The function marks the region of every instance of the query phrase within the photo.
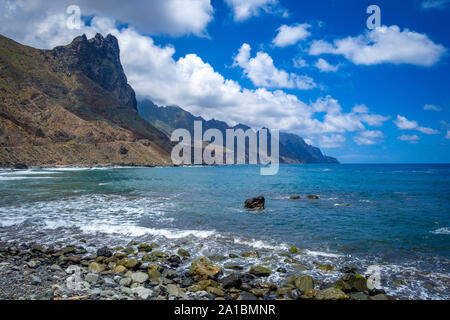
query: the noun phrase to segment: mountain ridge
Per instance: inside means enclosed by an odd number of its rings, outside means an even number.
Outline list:
[[[152,124],[157,128],[170,136],[173,130],[180,128],[188,130],[193,137],[194,131],[193,125],[194,121],[201,121],[204,132],[209,129],[218,129],[225,135],[225,130],[230,129],[241,129],[245,131],[252,128],[244,124],[238,124],[234,126],[229,126],[226,122],[214,119],[210,120],[206,120],[202,117],[196,116],[178,106],[168,106],[162,107],[158,106],[149,100],[143,100],[138,102],[138,111],[141,116]],[[280,163],[340,163],[337,159],[323,155],[320,149],[309,145],[300,136],[290,133],[280,132]]]
[[[18,166],[93,165],[101,164],[122,165],[171,165],[170,152],[173,145],[165,135],[139,116],[136,110],[136,102],[134,90],[128,84],[120,62],[120,54],[117,39],[110,35],[105,38],[98,33],[93,39],[88,40],[85,35],[75,38],[70,44],[50,50],[41,50],[26,46],[0,35],[0,167]]]

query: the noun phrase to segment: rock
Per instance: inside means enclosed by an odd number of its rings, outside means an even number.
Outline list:
[[[328,264],[322,264],[318,266],[317,265],[316,269],[326,272],[333,271],[334,269],[334,267]]]
[[[240,255],[243,257],[248,258],[260,258],[260,255],[258,251],[249,251],[247,252],[246,252]]]
[[[350,299],[355,300],[369,300],[369,296],[361,292],[356,292],[358,293],[352,293],[348,296],[350,296]]]
[[[226,288],[224,289],[235,287],[233,288],[238,288],[241,286],[242,282],[240,275],[235,273],[236,274],[232,274],[221,279],[221,281],[223,288]]]
[[[122,252],[126,254],[130,255],[134,254],[134,249],[131,247],[129,247],[122,250]]]
[[[38,277],[34,275],[32,275],[30,276],[31,284],[37,286],[42,284],[42,280]]]
[[[153,249],[154,248],[150,245],[143,243],[138,246],[138,251],[141,252],[151,252]]]
[[[292,299],[293,300],[299,300],[300,298],[303,294],[303,292],[297,289],[293,289],[291,290],[286,294],[288,298]]]
[[[102,265],[96,262],[91,262],[89,265],[88,270],[91,272],[100,273],[104,271],[105,269],[106,268]]]
[[[313,290],[314,288],[314,282],[312,277],[307,275],[303,275],[295,280],[294,285],[295,283],[295,287],[303,292],[305,292],[309,290]]]
[[[316,294],[315,299],[318,300],[345,300],[349,298],[344,292],[336,288],[327,288],[329,289],[321,290]]]
[[[342,278],[335,282],[334,285],[335,286],[341,289],[345,292],[365,292],[369,290],[367,284],[367,279],[361,275],[345,274]]]
[[[354,274],[356,273],[358,269],[356,267],[348,266],[344,266],[341,270],[340,268],[340,272],[345,273],[350,273]]]
[[[181,264],[182,262],[181,258],[177,255],[172,255],[166,260],[173,266],[177,266]]]
[[[129,269],[134,269],[138,268],[141,264],[141,262],[135,259],[127,259],[126,264],[125,262],[124,266]]]
[[[33,261],[30,261],[27,263],[28,267],[33,269],[37,268],[40,264],[40,262],[35,260],[31,260]]]
[[[309,199],[316,200],[320,199],[320,197],[316,195],[308,195],[307,198]]]
[[[174,284],[168,284],[165,288],[170,296],[181,298],[183,298],[187,297],[186,295],[186,291],[183,289]]]
[[[96,283],[98,281],[99,277],[98,273],[88,273],[85,277],[85,281],[91,284],[94,283]]]
[[[265,199],[263,196],[259,196],[261,197],[252,198],[245,201],[245,208],[252,210],[263,210],[265,206]]]
[[[251,290],[250,289],[250,293],[254,294],[257,297],[262,297],[268,294],[271,291],[268,289],[259,289],[255,288]]]
[[[299,298],[302,299],[309,300],[314,299],[316,295],[318,292],[318,290],[317,290],[311,289],[313,290],[308,290],[304,292],[304,294]]]
[[[290,200],[297,200],[301,198],[301,197],[297,195],[292,195],[294,196],[290,196]]]
[[[254,294],[247,292],[241,292],[237,300],[245,300],[243,301],[251,300],[249,301],[254,300],[258,300],[257,298]]]
[[[119,282],[120,286],[125,287],[130,287],[130,286],[132,283],[132,278],[126,277],[128,278],[122,278]]]
[[[207,287],[206,290],[207,292],[216,296],[222,297],[225,296],[225,292],[219,288],[211,287]]]
[[[405,286],[407,285],[406,282],[400,279],[398,279],[394,281],[394,284],[396,287]]]
[[[234,259],[240,257],[238,255],[231,253],[229,254],[229,258]]]
[[[118,265],[112,269],[112,272],[116,273],[120,273],[122,274],[128,271],[126,267],[122,265]]]
[[[266,277],[270,275],[271,274],[271,270],[268,268],[261,265],[251,266],[249,273],[259,277]]]
[[[51,266],[50,265],[50,270],[53,272],[58,272],[62,271],[62,268],[59,266],[55,264]]]
[[[139,284],[143,283],[149,279],[149,277],[146,273],[140,272],[135,272],[137,273],[133,273],[132,277],[131,277],[133,282],[135,283],[139,283]]]
[[[141,299],[145,300],[154,293],[153,292],[153,291],[149,289],[140,286],[138,287],[132,288],[131,291],[134,294],[138,295]]]
[[[280,273],[287,273],[287,270],[285,268],[281,267],[279,269],[278,267],[276,271]]]
[[[292,246],[291,247],[289,251],[293,254],[297,254],[299,251],[300,250],[296,247]]]
[[[148,269],[148,275],[151,280],[157,282],[159,282],[161,277],[162,277],[161,273],[159,271],[155,270]]]
[[[212,265],[210,261],[206,258],[202,257],[197,259],[191,264],[190,272],[195,275],[199,276],[205,279],[209,277],[213,278],[218,276],[222,271],[221,267],[216,265]]]
[[[190,253],[186,250],[183,249],[179,249],[177,252],[179,256],[184,257],[190,257]]]
[[[236,265],[224,265],[224,269],[233,270],[235,270],[240,271],[244,269],[242,266]]]
[[[67,261],[69,261],[73,263],[78,264],[81,262],[81,257],[79,256],[69,256],[68,258],[67,256]]]
[[[248,283],[243,283],[240,287],[241,290],[249,292],[253,289],[252,288]]]
[[[385,294],[380,294],[373,296],[369,297],[369,300],[382,301],[390,300],[394,300],[396,299]]]
[[[97,256],[102,256],[107,258],[112,257],[112,253],[106,246],[104,247],[103,247],[97,250]]]

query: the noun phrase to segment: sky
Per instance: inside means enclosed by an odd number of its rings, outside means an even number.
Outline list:
[[[150,99],[160,105],[177,105],[205,119],[215,118],[232,124],[243,123],[257,129],[263,127],[296,133],[328,155],[335,156],[343,163],[450,163],[450,43],[449,28],[450,0],[234,0],[136,0],[132,2],[99,0],[0,0],[0,33],[21,43],[40,48],[49,48],[70,43],[74,37],[83,34],[92,37],[98,32],[106,36],[109,32],[118,38],[124,70],[139,99]],[[376,26],[367,25],[367,21],[372,14],[366,11],[371,4],[380,8],[379,19],[371,20]],[[81,21],[77,26],[76,13],[71,5],[79,6]]]

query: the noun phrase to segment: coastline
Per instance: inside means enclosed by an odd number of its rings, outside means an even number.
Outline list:
[[[159,244],[155,243],[148,244],[131,241],[126,247],[98,248],[96,252],[88,252],[85,247],[78,245],[55,246],[45,247],[29,244],[10,244],[0,243],[0,300],[141,300],[379,300],[396,300],[396,298],[385,294],[384,290],[378,290],[352,266],[344,267],[342,278],[331,283],[325,278],[316,278],[303,274],[303,265],[296,274],[288,276],[278,284],[267,280],[270,273],[275,271],[257,263],[246,269],[238,264],[221,267],[213,261],[221,258],[216,256],[192,258],[190,252],[177,246],[171,252],[159,251]],[[260,255],[257,250],[237,254],[229,252],[229,258],[244,258],[250,261]],[[292,246],[283,256],[295,263],[294,255],[299,249]],[[322,271],[333,270],[332,265],[325,264],[315,266]],[[280,266],[276,271],[282,273],[287,272]],[[181,265],[187,266],[180,270]]]

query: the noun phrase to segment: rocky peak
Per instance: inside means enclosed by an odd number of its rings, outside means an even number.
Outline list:
[[[122,103],[136,110],[137,110],[137,103],[135,93],[127,81],[120,59],[120,50],[117,38],[109,34],[105,37],[98,33],[94,38],[88,40],[85,34],[74,39],[70,45],[57,47],[52,50],[54,57],[63,62],[64,65],[68,67],[70,72],[81,72],[89,78],[100,85],[104,89],[108,91]]]

